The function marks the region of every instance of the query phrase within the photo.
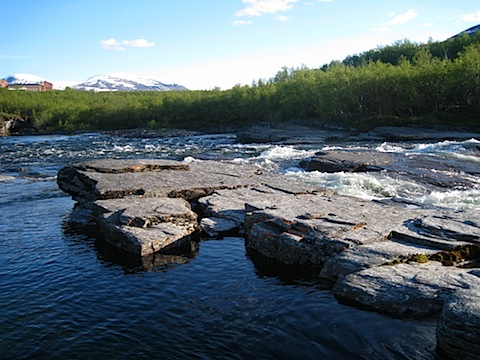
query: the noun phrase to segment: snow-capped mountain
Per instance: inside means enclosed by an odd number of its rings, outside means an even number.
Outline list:
[[[38,84],[48,80],[43,78],[36,75],[25,73],[18,73],[5,77],[7,78],[3,78],[8,82],[9,85],[17,85],[34,84]]]
[[[177,84],[165,84],[157,80],[137,77],[128,74],[120,73],[116,73],[114,74],[106,74],[94,76],[79,84],[72,87],[73,89],[99,92],[102,91],[176,91],[187,90],[185,87]]]
[[[458,34],[452,37],[452,39],[460,36],[465,33],[471,36],[474,34],[478,31],[480,31],[480,24],[475,26],[474,26],[465,30]]]

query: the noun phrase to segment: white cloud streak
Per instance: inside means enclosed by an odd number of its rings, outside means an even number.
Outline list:
[[[252,21],[246,20],[238,20],[231,23],[233,24],[231,25],[236,26],[242,26],[251,25],[252,23]]]
[[[465,22],[463,23],[476,22],[480,22],[480,11],[477,11],[477,12],[465,14],[458,17],[460,21]]]
[[[243,3],[247,5],[246,7],[238,11],[235,15],[238,16],[244,16],[253,17],[260,16],[266,14],[274,14],[278,12],[282,12],[287,11],[293,8],[293,4],[299,0],[243,0]]]
[[[124,51],[128,48],[146,48],[155,46],[155,43],[147,41],[146,39],[142,39],[128,40],[118,41],[114,38],[109,39],[100,41],[102,48],[109,50]]]
[[[387,31],[392,27],[410,22],[411,21],[418,17],[418,13],[415,9],[411,9],[401,14],[391,13],[387,15],[393,18],[392,19],[388,21],[374,26],[375,29],[379,29],[382,31]]]

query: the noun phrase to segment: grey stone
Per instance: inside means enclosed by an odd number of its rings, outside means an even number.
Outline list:
[[[406,243],[399,241],[385,240],[363,245],[356,246],[349,248],[326,260],[325,264],[322,268],[319,276],[322,278],[332,282],[336,281],[338,276],[346,275],[366,269],[396,262],[406,261],[416,255],[432,255],[438,253],[438,249],[430,248],[415,244]]]
[[[332,289],[334,294],[340,301],[388,314],[396,316],[413,316],[420,317],[437,314],[441,311],[444,304],[457,289],[468,289],[474,284],[480,285],[480,279],[468,273],[468,270],[455,267],[447,267],[438,262],[431,261],[426,263],[416,263],[400,264],[392,266],[387,265],[370,268],[344,276],[340,277]]]
[[[347,249],[353,252],[368,252],[378,259],[373,262],[382,264],[383,258],[378,256],[376,246],[390,247],[390,255],[383,254],[386,261],[402,252],[407,244],[411,247],[417,245],[417,249],[424,254],[431,254],[432,250],[451,250],[459,246],[476,245],[480,236],[480,228],[466,220],[480,217],[478,210],[462,213],[447,210],[416,208],[410,208],[403,206],[386,206],[378,203],[342,196],[323,196],[306,194],[292,197],[271,196],[269,206],[262,207],[251,205],[252,211],[247,211],[246,226],[248,245],[266,257],[276,258],[274,250],[280,247],[275,243],[278,237],[284,233],[301,235],[302,239],[299,244],[307,243],[320,245],[316,250],[321,252],[317,266],[323,265],[323,261]],[[264,236],[258,239],[256,231],[250,234],[249,230],[255,223],[270,223],[271,235],[267,241]],[[376,244],[386,240],[396,241],[397,245],[384,243],[371,247],[355,248],[359,245]],[[269,250],[265,248],[267,242],[271,243]],[[263,245],[255,249],[257,242]],[[335,261],[340,261],[343,257],[337,257]],[[298,263],[304,263],[303,259],[298,259]],[[415,228],[410,227],[412,223],[416,224]],[[465,232],[462,237],[461,230]]]
[[[445,356],[452,359],[470,359],[468,360],[480,359],[480,289],[478,286],[465,289],[460,289],[454,295],[444,306],[439,321],[437,331],[437,346],[440,353]]]
[[[377,171],[383,169],[387,165],[395,161],[395,159],[391,154],[385,153],[381,153],[374,151],[361,150],[343,151],[335,150],[337,151],[325,151],[319,152],[312,158],[300,163],[301,167],[308,171],[318,171],[331,173],[334,172],[354,172]]]
[[[240,231],[239,224],[237,221],[216,217],[205,218],[201,219],[200,224],[200,229],[206,234],[210,237],[217,238],[236,231],[237,233]]]
[[[257,167],[252,165],[210,161],[194,161],[189,163],[164,160],[117,160],[105,159],[78,164],[60,169],[57,180],[60,188],[70,194],[79,204],[78,209],[93,210],[100,229],[109,243],[135,255],[145,256],[192,235],[199,227],[197,217],[187,201],[198,201],[210,220],[204,220],[201,225],[206,233],[215,236],[242,226],[245,218],[245,200],[238,191],[254,186],[258,188],[245,197],[253,200],[258,192],[283,194],[312,193],[325,191],[320,188],[289,181],[282,176],[260,171]],[[215,194],[229,190],[228,196]]]
[[[190,236],[198,229],[197,216],[190,208],[190,204],[183,199],[130,197],[120,199],[99,200],[94,203],[94,211],[99,226],[106,241],[115,247],[136,256],[146,256],[159,251],[167,247],[171,247],[177,241],[181,247],[185,242],[190,241]]]

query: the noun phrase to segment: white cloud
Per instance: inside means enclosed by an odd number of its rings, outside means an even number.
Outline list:
[[[402,14],[390,13],[386,16],[392,17],[392,19],[388,21],[374,26],[375,29],[379,29],[382,31],[388,31],[391,27],[404,24],[409,22],[418,17],[418,13],[415,9],[411,9]]]
[[[155,46],[155,43],[147,41],[146,39],[138,39],[130,41],[126,40],[121,43],[125,44],[127,47],[131,47],[146,48]]]
[[[260,16],[264,14],[275,14],[275,13],[289,10],[293,8],[293,4],[299,0],[242,0],[246,7],[238,11],[235,15],[238,16],[244,16],[253,17]]]
[[[238,20],[231,23],[233,24],[231,25],[236,26],[240,26],[251,25],[252,23],[252,21],[246,20]]]
[[[146,39],[142,39],[128,40],[118,41],[114,38],[109,39],[100,41],[102,48],[109,50],[125,51],[128,47],[144,48],[151,47],[155,46],[155,43],[147,41]]]
[[[116,39],[112,38],[111,39],[105,40],[100,41],[102,48],[106,49],[107,50],[114,50],[123,51],[127,49],[121,45],[121,42],[118,42]]]
[[[288,17],[283,15],[280,15],[275,19],[282,22],[288,21]]]
[[[477,11],[477,12],[465,14],[458,17],[460,21],[467,23],[468,22],[479,22],[480,20],[480,11]]]

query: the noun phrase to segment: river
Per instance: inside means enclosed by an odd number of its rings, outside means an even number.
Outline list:
[[[56,186],[56,172],[65,164],[106,157],[114,158],[223,159],[254,163],[296,179],[334,188],[343,193],[365,198],[397,197],[435,205],[461,208],[480,206],[480,186],[445,190],[434,189],[383,174],[338,174],[306,173],[298,169],[298,162],[325,148],[367,147],[379,151],[422,152],[479,163],[478,140],[420,143],[335,143],[297,146],[237,144],[233,134],[138,137],[94,133],[69,136],[59,135],[0,138],[0,309],[0,359],[154,359],[158,358],[229,359],[435,359],[435,336],[436,320],[400,320],[338,304],[330,292],[306,276],[260,266],[245,253],[244,239],[232,237],[221,240],[203,240],[194,256],[186,257],[182,264],[169,263],[148,270],[124,265],[112,259],[104,252],[96,239],[69,227],[67,221],[74,202]]]

